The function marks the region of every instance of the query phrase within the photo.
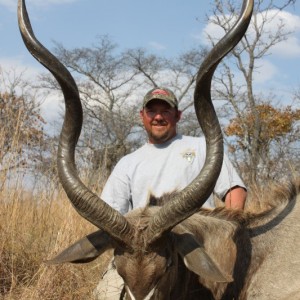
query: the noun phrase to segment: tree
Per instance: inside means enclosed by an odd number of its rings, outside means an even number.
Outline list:
[[[13,70],[5,71],[0,67],[0,79],[1,83],[0,98],[0,120],[1,124],[0,141],[1,145],[0,150],[0,170],[5,173],[9,170],[17,170],[18,168],[33,169],[36,162],[40,160],[40,155],[44,145],[45,138],[45,134],[43,126],[45,122],[40,113],[39,105],[28,83],[24,78],[23,72],[18,74]]]
[[[291,148],[295,146],[300,135],[300,128],[298,125],[300,118],[300,109],[292,109],[290,106],[282,108],[276,108],[269,103],[257,104],[256,107],[260,121],[260,128],[258,138],[257,148],[260,165],[256,166],[259,173],[259,177],[265,179],[281,179],[284,173],[285,173],[280,162],[288,156],[292,158]],[[247,165],[248,161],[245,156],[251,151],[251,142],[256,129],[255,118],[251,110],[247,110],[238,117],[233,118],[224,130],[225,134],[230,137],[235,136],[234,140],[228,142],[230,152],[234,154],[240,153],[243,158],[240,162],[240,168],[248,169],[252,168]]]
[[[143,95],[151,88],[164,85],[174,90],[178,96],[181,108],[188,111],[191,107],[192,99],[190,87],[195,83],[196,73],[205,52],[202,48],[192,50],[175,59],[168,59],[151,54],[143,49],[131,49],[121,53],[117,51],[117,46],[105,35],[99,38],[96,45],[90,48],[77,48],[69,51],[61,45],[57,45],[54,51],[57,57],[75,74],[84,108],[84,127],[79,148],[83,153],[82,157],[89,157],[95,174],[101,172],[104,176],[110,174],[112,168],[121,157],[140,146],[145,140],[139,117]],[[58,87],[51,75],[43,75],[42,80],[42,86],[52,90]],[[187,127],[191,132],[200,126],[194,122],[193,126]],[[187,117],[186,123],[191,124]]]
[[[275,45],[287,39],[291,32],[286,29],[283,20],[277,17],[280,11],[287,6],[292,4],[296,1],[281,1],[278,6],[276,0],[270,0],[264,1],[260,0],[255,2],[255,7],[251,23],[247,32],[242,40],[233,50],[227,59],[224,60],[215,79],[214,89],[216,98],[225,102],[222,108],[221,116],[238,120],[242,131],[246,136],[245,140],[249,143],[244,149],[246,151],[242,157],[234,156],[236,166],[240,166],[239,161],[243,161],[248,169],[240,168],[240,173],[246,178],[245,173],[250,183],[257,183],[260,177],[259,168],[263,165],[270,163],[262,159],[262,157],[266,158],[270,157],[268,152],[262,153],[262,150],[267,151],[275,150],[268,148],[262,149],[260,144],[261,140],[261,133],[264,128],[264,120],[261,119],[262,97],[255,94],[254,79],[257,71],[259,73],[259,61],[266,56]],[[224,32],[228,32],[237,16],[237,10],[234,1],[225,0],[223,1],[215,1],[216,7],[209,22]],[[252,121],[251,128],[248,127],[249,121],[244,114],[245,110],[248,117],[251,116]],[[215,44],[216,37],[208,35],[211,44]],[[267,97],[263,96],[266,102],[268,102]]]
[[[72,50],[68,50],[58,43],[54,51],[57,57],[75,74],[84,108],[84,116],[83,133],[80,140],[79,149],[84,155],[80,156],[87,158],[92,164],[92,169],[97,173],[100,168],[102,172],[109,174],[116,160],[130,151],[133,143],[140,137],[137,132],[139,121],[136,114],[137,108],[132,100],[133,94],[139,85],[135,78],[137,74],[133,70],[129,70],[123,58],[122,54],[117,53],[117,45],[112,42],[106,35],[98,39],[96,45],[90,48],[76,48]],[[43,87],[53,90],[53,88],[59,89],[55,81],[52,76],[48,74],[41,76]]]

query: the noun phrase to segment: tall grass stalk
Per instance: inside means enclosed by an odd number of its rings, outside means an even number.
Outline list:
[[[69,264],[58,266],[50,266],[43,264],[45,260],[52,257],[57,253],[80,238],[96,229],[77,214],[62,191],[58,191],[56,199],[45,199],[42,191],[34,195],[22,188],[3,188],[0,194],[0,198],[5,201],[0,201],[0,299],[92,299],[91,292],[96,285],[104,268],[108,261],[109,257],[100,258],[93,262],[85,265],[73,265]]]

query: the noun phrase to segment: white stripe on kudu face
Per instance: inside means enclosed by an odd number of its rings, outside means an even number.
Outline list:
[[[155,286],[149,293],[143,300],[150,300],[150,299],[153,295],[155,291]],[[128,292],[131,299],[131,300],[135,300],[135,298],[129,288],[127,288],[127,292]]]

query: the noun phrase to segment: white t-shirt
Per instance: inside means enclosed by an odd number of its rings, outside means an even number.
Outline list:
[[[147,205],[150,194],[159,197],[166,193],[181,190],[191,183],[195,177],[199,174],[205,162],[206,150],[206,144],[204,138],[177,135],[171,140],[163,144],[153,144],[147,143],[137,150],[132,153],[125,156],[118,162],[110,176],[101,194],[101,198],[113,208],[124,214],[131,210]],[[230,162],[225,154],[221,172],[213,192],[221,199],[225,196],[226,192],[232,187],[237,186],[245,187],[245,186]],[[214,207],[213,197],[211,196],[202,207]]]

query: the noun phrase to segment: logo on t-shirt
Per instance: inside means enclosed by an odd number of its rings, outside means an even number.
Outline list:
[[[195,150],[191,149],[187,149],[186,151],[182,153],[182,157],[188,161],[190,163],[192,163],[194,160],[196,155]]]

